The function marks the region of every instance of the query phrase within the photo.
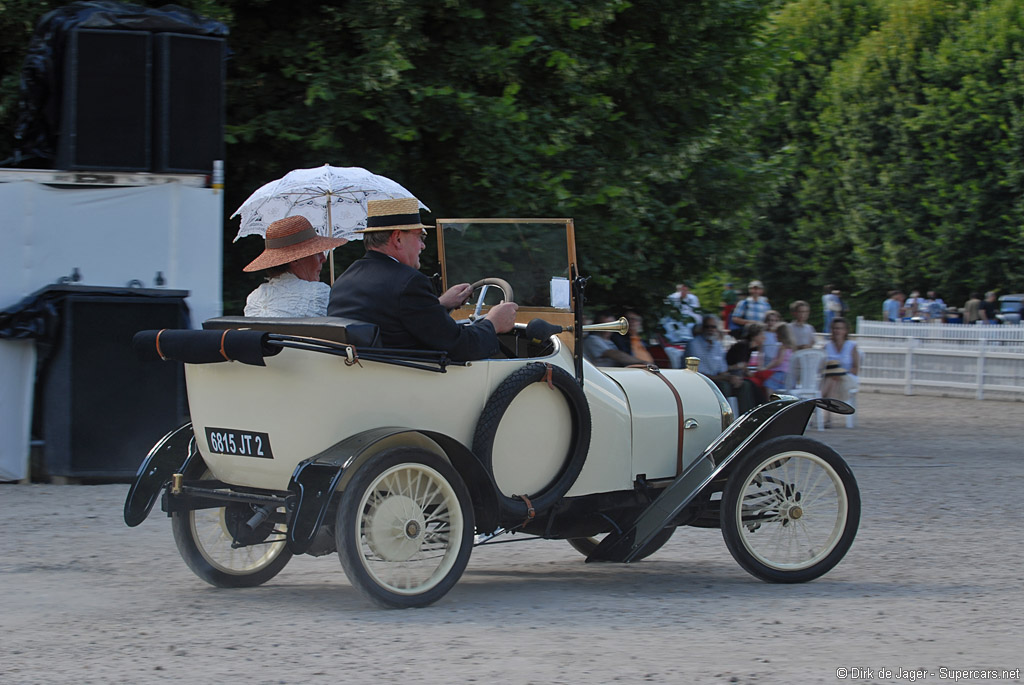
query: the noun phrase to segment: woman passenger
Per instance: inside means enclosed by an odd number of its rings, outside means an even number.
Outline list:
[[[267,229],[264,252],[243,269],[246,273],[263,270],[267,281],[256,288],[247,298],[244,315],[248,317],[313,317],[326,316],[331,286],[320,281],[320,273],[326,260],[326,252],[349,241],[344,239],[319,236],[306,218],[301,216],[292,216],[273,222]]]

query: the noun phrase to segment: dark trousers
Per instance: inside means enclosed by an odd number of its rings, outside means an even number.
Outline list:
[[[744,414],[755,406],[764,402],[760,389],[749,379],[745,379],[742,384],[734,388],[730,381],[724,380],[714,380],[715,383],[726,397],[737,397],[738,410],[740,414]]]

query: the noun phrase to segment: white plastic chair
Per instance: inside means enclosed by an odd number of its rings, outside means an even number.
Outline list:
[[[848,396],[847,403],[856,410],[857,405],[857,396],[859,389],[859,383],[848,391]],[[858,369],[861,374],[863,373],[865,354],[858,344],[857,351],[859,354],[859,362]],[[846,415],[845,420],[847,428],[853,428],[856,424],[856,412],[854,414]]]
[[[820,397],[820,379],[819,372],[826,356],[824,350],[809,348],[795,351],[790,360],[790,367],[786,379],[789,394],[802,399],[811,399]],[[816,417],[818,431],[824,431],[824,418],[821,410],[816,407],[814,413]]]

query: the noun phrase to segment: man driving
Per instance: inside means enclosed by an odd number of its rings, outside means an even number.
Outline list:
[[[455,361],[477,360],[495,355],[499,348],[497,335],[512,330],[518,305],[510,301],[493,306],[485,317],[470,325],[459,325],[449,316],[449,311],[465,303],[471,295],[471,286],[465,283],[453,286],[439,297],[434,294],[429,277],[418,271],[427,227],[420,222],[418,202],[414,197],[367,202],[367,227],[359,232],[364,233],[365,255],[350,266],[332,285],[327,315],[349,318],[379,325],[383,347],[389,348],[444,350]]]

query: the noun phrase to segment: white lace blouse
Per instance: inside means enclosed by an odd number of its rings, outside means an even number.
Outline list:
[[[268,280],[248,295],[244,312],[245,317],[293,317],[326,316],[330,289],[326,283],[306,281],[299,278],[289,271]]]

